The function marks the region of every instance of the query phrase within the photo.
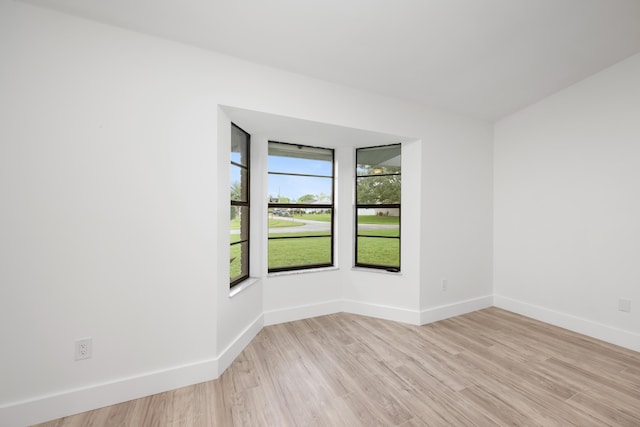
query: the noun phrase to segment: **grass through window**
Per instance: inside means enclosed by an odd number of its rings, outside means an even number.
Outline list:
[[[314,232],[313,236],[321,236],[326,235],[327,237],[309,237],[309,233],[295,232],[295,227],[305,225],[294,220],[301,220],[330,221],[330,215],[314,214],[312,215],[297,215],[292,218],[281,219],[277,218],[269,219],[269,228],[290,228],[291,232],[270,233],[270,237],[301,237],[297,239],[290,239],[286,241],[273,240],[269,241],[268,253],[269,265],[290,266],[306,265],[313,260],[330,261],[330,232]],[[396,265],[399,261],[399,241],[392,239],[369,238],[365,236],[393,237],[398,235],[398,228],[363,230],[359,233],[364,236],[359,238],[359,245],[362,262],[379,265]],[[399,218],[390,216],[364,215],[359,217],[359,224],[371,224],[394,225],[399,224]],[[231,264],[231,277],[240,274],[240,247],[237,247],[237,257]],[[239,230],[239,222],[234,220],[231,224],[231,230]],[[239,235],[233,233],[230,237],[232,242],[239,240]],[[231,257],[235,257],[232,251]]]

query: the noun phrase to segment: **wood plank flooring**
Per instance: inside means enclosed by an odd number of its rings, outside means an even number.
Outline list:
[[[45,423],[40,427],[115,426],[490,426],[640,426],[640,354],[496,308],[491,308],[423,326],[415,326],[343,313],[265,327],[219,379]]]

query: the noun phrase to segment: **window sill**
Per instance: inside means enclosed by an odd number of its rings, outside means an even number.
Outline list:
[[[352,267],[351,270],[353,271],[366,272],[384,274],[398,276],[402,276],[402,271],[395,272],[382,269],[373,268],[361,267]]]
[[[229,294],[229,298],[233,298],[236,295],[247,289],[259,281],[259,279],[257,278],[249,277],[249,278],[236,285],[231,289],[230,290]]]
[[[325,267],[308,269],[296,270],[277,272],[268,273],[267,277],[287,276],[288,275],[304,274],[322,272],[339,270],[339,268],[335,266]]]

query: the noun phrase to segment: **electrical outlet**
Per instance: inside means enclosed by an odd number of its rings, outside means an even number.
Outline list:
[[[447,279],[442,279],[441,284],[441,290],[443,291],[447,291],[448,285]]]
[[[631,310],[631,301],[629,300],[623,299],[619,299],[619,311],[626,312],[630,312]]]
[[[81,360],[88,359],[92,357],[92,338],[86,338],[84,339],[80,339],[75,341],[75,361]]]

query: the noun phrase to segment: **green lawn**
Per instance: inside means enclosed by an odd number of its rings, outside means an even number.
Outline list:
[[[297,227],[300,226],[305,225],[302,223],[293,221],[290,219],[269,219],[268,222],[268,227],[271,228]]]
[[[332,234],[328,231],[308,231],[310,232],[288,233],[269,233],[269,237],[302,237],[323,236],[329,236]]]
[[[310,238],[282,239],[270,240],[268,244],[268,260],[269,268],[280,267],[289,267],[299,265],[328,263],[330,259],[330,237],[311,237]],[[399,266],[399,239],[378,238],[365,236],[358,238],[358,262],[378,265]],[[235,258],[231,265],[230,273],[231,277],[237,277],[240,273],[241,264],[240,253],[240,245],[231,246],[230,258]],[[231,235],[231,241],[238,241],[239,235]],[[380,230],[378,232],[389,232],[394,230]],[[285,236],[291,236],[291,232]],[[286,234],[273,235],[281,236]],[[303,233],[294,233],[294,235]]]
[[[381,265],[399,267],[399,239],[380,238],[370,237],[358,237],[358,251],[357,258],[359,263],[363,263],[377,265]]]
[[[395,216],[362,215],[358,216],[359,224],[399,224],[399,217]],[[330,214],[304,214],[302,215],[295,215],[294,218],[298,219],[330,222]]]
[[[399,217],[395,216],[389,216],[367,215],[359,215],[358,218],[358,223],[361,224],[399,224]]]
[[[357,234],[360,236],[367,236],[376,237],[374,236],[383,237],[398,237],[399,235],[399,231],[398,227],[393,229],[368,230],[362,230]]]
[[[273,233],[269,237],[283,237],[296,236],[301,238],[291,239],[282,239],[268,240],[268,262],[269,268],[286,267],[309,264],[320,264],[330,262],[331,249],[330,245],[331,239],[327,237],[307,237],[311,234],[315,236],[329,235],[329,232],[315,232],[311,233]],[[399,239],[390,239],[383,236],[398,236],[399,229],[384,229],[382,230],[364,230],[359,233],[358,242],[358,261],[367,264],[391,266],[399,267]],[[399,224],[398,217],[390,217],[369,215],[359,217],[360,224]],[[237,277],[241,270],[240,245],[233,245],[231,249],[230,257],[235,258],[231,265],[231,277]],[[294,227],[300,225],[288,219],[269,219],[269,227]],[[329,215],[320,214],[318,215],[303,215],[301,219],[310,219],[324,221],[329,221]],[[239,235],[234,234],[230,236],[231,242],[239,241]],[[235,222],[239,225],[239,221],[232,221],[232,230]]]
[[[241,273],[241,269],[242,261],[240,256],[241,254],[241,245],[234,245],[230,247],[230,260],[234,260],[230,262],[230,276],[231,280],[238,277]],[[231,241],[238,241],[240,236],[235,235],[231,235]]]
[[[399,217],[389,216],[365,215],[360,215],[357,221],[361,224],[399,224]],[[269,219],[269,227],[289,227],[303,225],[290,219],[282,217]],[[295,215],[293,219],[312,220],[317,221],[330,222],[330,214],[304,214],[302,215]],[[235,219],[231,221],[231,230],[237,230],[240,226],[240,219]]]
[[[268,259],[269,268],[280,267],[288,267],[297,265],[326,263],[330,261],[330,238],[323,238],[312,237],[308,238],[284,239],[269,240]],[[397,230],[374,230],[361,233],[365,237],[358,237],[358,260],[362,263],[378,265],[399,266],[399,239],[392,239],[381,237],[370,237],[366,235],[373,233],[377,236],[397,236]],[[305,236],[304,233],[271,234],[272,237],[289,236]]]
[[[290,219],[271,219],[271,217],[268,221],[268,227],[273,228],[295,227],[305,225],[298,222],[291,221]],[[240,219],[235,219],[230,221],[230,230],[240,230]]]
[[[280,267],[288,267],[309,264],[316,264],[329,263],[331,254],[331,241],[330,237],[303,238],[274,240],[270,240],[268,244],[268,262],[269,268]]]
[[[303,214],[293,216],[297,219],[310,220],[317,221],[330,222],[331,218],[330,214]]]

